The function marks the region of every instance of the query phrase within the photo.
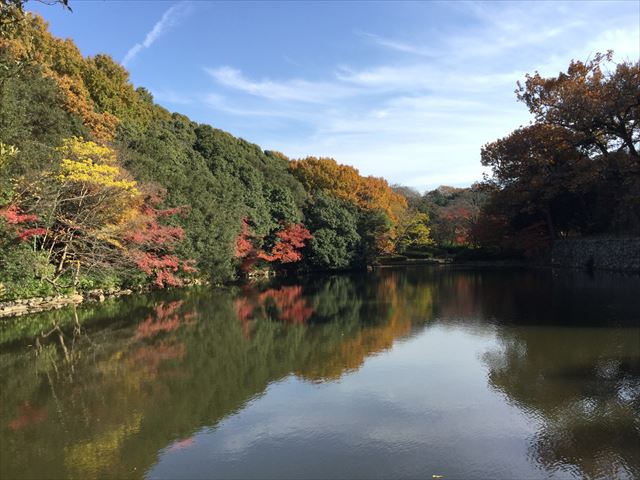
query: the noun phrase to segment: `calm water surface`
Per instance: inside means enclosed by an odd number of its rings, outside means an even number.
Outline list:
[[[104,304],[51,313],[1,324],[0,385],[0,478],[16,478],[428,478],[438,474],[446,478],[640,478],[640,277],[607,274],[591,276],[572,271],[483,270],[429,268],[385,269],[363,276],[338,276],[288,283],[219,290],[195,289],[110,301]],[[76,316],[83,327],[52,330],[52,324]]]

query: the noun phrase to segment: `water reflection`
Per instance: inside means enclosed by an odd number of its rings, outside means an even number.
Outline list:
[[[500,333],[501,348],[486,354],[485,359],[489,368],[489,381],[492,387],[505,394],[510,401],[529,414],[540,418],[542,426],[532,440],[531,456],[549,472],[571,470],[582,478],[622,478],[640,476],[640,357],[638,353],[640,342],[637,332],[605,328],[575,330],[540,327],[532,328],[503,329]]]
[[[383,270],[364,276],[335,276],[301,282],[210,291],[197,289],[145,296],[77,310],[72,327],[58,327],[69,310],[34,316],[26,335],[6,324],[0,334],[7,341],[0,358],[2,460],[0,468],[2,478],[139,478],[150,472],[154,477],[167,457],[196,451],[203,427],[214,436],[219,425],[259,402],[283,395],[290,379],[332,390],[318,390],[299,414],[311,418],[324,392],[332,391],[333,410],[326,399],[324,422],[338,420],[348,411],[361,415],[349,428],[357,432],[376,424],[380,433],[385,415],[392,424],[365,446],[371,458],[359,457],[364,439],[345,432],[334,447],[317,425],[304,432],[308,445],[323,446],[328,457],[340,455],[338,449],[355,454],[336,463],[337,473],[352,471],[361,475],[428,476],[447,469],[455,476],[505,477],[508,470],[493,469],[470,454],[439,466],[436,451],[443,458],[451,453],[431,445],[432,456],[416,453],[426,448],[425,442],[443,440],[435,426],[461,414],[460,405],[434,408],[433,402],[444,396],[470,408],[476,396],[489,399],[493,391],[534,423],[532,434],[522,438],[529,453],[511,462],[519,473],[528,465],[542,473],[594,477],[640,475],[640,331],[632,300],[640,286],[637,278],[609,276],[590,278],[567,272],[527,271],[465,271],[416,268]],[[456,386],[448,383],[458,367],[440,366],[439,347],[460,358],[472,344],[482,355],[467,355],[470,398],[455,398]],[[393,403],[380,404],[375,395],[356,407],[335,387],[356,388],[356,373],[367,362],[374,366],[372,388]],[[379,442],[393,439],[405,450],[393,450],[398,465],[372,471]],[[441,389],[419,409],[412,395],[425,386],[411,386],[411,378]],[[193,453],[191,471],[181,470],[180,476],[197,476],[197,464],[210,468],[211,458]],[[496,414],[486,413],[495,422],[486,425],[483,435],[500,434],[506,429]],[[286,438],[264,447],[290,449],[301,438]],[[398,367],[398,359],[412,351],[421,361]],[[472,440],[469,431],[458,433],[461,446]],[[264,477],[266,470],[257,467],[246,476]],[[440,346],[431,344],[429,338],[442,338]],[[252,431],[245,425],[235,433]],[[266,429],[278,429],[273,420]]]

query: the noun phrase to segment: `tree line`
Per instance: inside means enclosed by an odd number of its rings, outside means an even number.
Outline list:
[[[256,269],[328,270],[358,268],[372,262],[376,257],[431,241],[426,216],[408,209],[405,198],[393,191],[384,179],[361,176],[357,170],[325,157],[291,160],[279,152],[269,151],[205,124],[199,124],[182,115],[170,112],[155,103],[148,89],[134,88],[125,69],[107,55],[84,57],[72,41],[52,37],[43,18],[23,11],[23,1],[3,4],[0,44],[0,238],[0,280],[5,298],[46,295],[70,290],[149,284],[160,286],[178,285],[195,276],[223,283]]]

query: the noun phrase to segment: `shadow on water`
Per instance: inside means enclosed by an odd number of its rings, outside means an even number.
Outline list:
[[[481,360],[488,371],[488,385],[525,413],[540,420],[540,427],[529,448],[531,460],[546,472],[562,471],[592,477],[640,474],[640,353],[637,311],[632,307],[640,287],[639,278],[608,275],[589,277],[573,272],[409,268],[381,270],[368,275],[313,278],[297,283],[278,283],[210,291],[204,288],[160,293],[79,308],[63,310],[3,324],[0,338],[5,341],[0,358],[2,460],[0,470],[2,478],[141,478],[164,452],[190,448],[195,433],[204,427],[215,428],[224,419],[241,411],[247,404],[265,394],[268,386],[291,376],[310,383],[334,382],[361,368],[367,358],[390,350],[399,341],[427,333],[432,324],[482,331],[496,337],[500,347],[486,352]]]

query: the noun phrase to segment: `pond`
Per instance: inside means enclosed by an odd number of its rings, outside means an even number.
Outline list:
[[[592,276],[575,271],[414,267],[379,269],[368,274],[332,276],[220,289],[196,288],[150,294],[2,322],[0,365],[0,478],[17,478],[417,478],[640,478],[640,277],[601,273]]]

